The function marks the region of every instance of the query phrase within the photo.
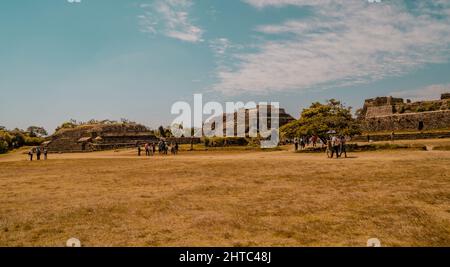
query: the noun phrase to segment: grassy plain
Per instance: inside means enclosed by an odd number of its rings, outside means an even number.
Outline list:
[[[137,157],[134,150],[126,150],[77,154],[51,154],[48,161],[28,162],[22,150],[0,156],[0,246],[64,246],[67,238],[78,237],[84,246],[365,246],[367,239],[375,237],[381,240],[383,246],[450,246],[450,151],[383,151],[352,153],[348,159],[328,159],[322,154],[303,154],[290,151],[226,150],[217,149],[209,151],[183,151],[177,156]],[[426,146],[447,145],[449,140],[427,142]]]

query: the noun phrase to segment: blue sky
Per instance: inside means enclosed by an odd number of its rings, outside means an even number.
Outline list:
[[[30,125],[41,125],[51,131],[62,122],[72,118],[78,120],[127,118],[152,127],[169,124],[173,118],[169,108],[178,100],[192,101],[194,93],[203,93],[205,100],[226,101],[277,101],[297,118],[300,110],[314,101],[336,98],[355,108],[360,108],[365,98],[388,95],[417,99],[438,98],[441,92],[450,91],[450,0],[414,1],[391,0],[374,3],[364,0],[331,1],[325,0],[83,0],[79,3],[71,3],[67,0],[6,0],[0,2],[0,126],[25,128]]]

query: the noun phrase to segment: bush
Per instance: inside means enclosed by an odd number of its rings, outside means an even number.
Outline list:
[[[44,138],[38,137],[27,137],[29,136],[25,137],[25,145],[28,146],[37,146],[41,144],[45,141]]]
[[[205,138],[205,146],[207,141],[208,142],[208,146],[216,147],[227,146],[246,146],[250,143],[249,142],[246,138],[242,137],[215,137],[211,138]]]
[[[21,146],[25,145],[25,135],[19,131],[16,130],[9,133],[12,135],[12,142],[14,142],[17,148],[18,147],[23,147]]]
[[[8,151],[9,147],[8,143],[5,141],[0,139],[0,154],[6,153]]]
[[[210,139],[208,137],[204,137],[203,141],[206,148],[207,147],[210,145]]]

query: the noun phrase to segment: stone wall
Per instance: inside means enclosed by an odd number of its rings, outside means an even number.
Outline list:
[[[406,140],[427,139],[450,138],[450,131],[445,131],[447,132],[442,131],[444,132],[414,133],[408,133],[394,134],[394,140]],[[392,141],[392,137],[391,134],[382,134],[370,135],[365,135],[357,136],[352,138],[351,142],[367,142],[368,140],[375,141]]]
[[[158,138],[144,126],[136,124],[99,125],[83,125],[75,128],[63,129],[54,134],[47,143],[46,141],[49,152],[86,152],[117,149],[120,148],[131,148],[135,147],[139,144],[142,145],[146,143],[155,143],[159,142],[159,138]],[[188,144],[192,143],[197,144],[201,142],[200,138],[189,138],[164,138],[168,143]]]
[[[116,124],[112,125],[104,124],[96,124],[94,125],[82,125],[75,128],[63,129],[60,130],[51,137],[47,145],[49,152],[87,152],[91,151],[112,149],[130,147],[134,147],[137,143],[155,142],[159,140],[148,130],[144,126],[136,124]]]
[[[385,116],[392,115],[393,113],[393,107],[391,106],[372,106],[367,108],[366,117],[366,118],[370,118],[380,116]]]
[[[444,129],[450,127],[450,110],[444,110],[442,111],[435,111],[415,113],[397,114],[392,115],[388,116],[382,116],[366,118],[362,123],[363,129],[370,132],[383,131],[410,130],[417,130]]]
[[[443,129],[450,128],[450,100],[447,98],[449,94],[442,94],[440,100],[422,101],[412,102],[408,100],[405,102],[402,98],[384,97],[379,97],[365,100],[364,106],[358,118],[361,120],[363,131],[370,132],[408,130],[418,130],[418,131],[434,129]]]

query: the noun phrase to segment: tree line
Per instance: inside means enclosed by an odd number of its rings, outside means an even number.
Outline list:
[[[0,126],[0,154],[5,153],[11,150],[19,148],[25,146],[35,146],[40,144],[45,141],[45,138],[48,134],[46,130],[43,127],[33,126],[28,127],[26,130],[18,129],[18,128],[11,130],[6,129],[4,126]]]
[[[303,136],[317,136],[324,141],[329,135],[331,131],[334,134],[346,136],[353,136],[361,134],[361,128],[358,120],[354,118],[351,111],[352,107],[347,107],[339,101],[334,99],[330,99],[324,103],[316,102],[311,104],[309,108],[304,109],[301,113],[300,119],[296,120],[281,127],[280,131],[282,138],[293,138]],[[0,153],[4,153],[10,150],[24,146],[40,145],[48,134],[44,127],[32,126],[28,127],[27,130],[16,129],[12,130],[8,130],[4,127],[0,126]],[[108,120],[97,120],[93,119],[86,122],[77,121],[73,119],[63,123],[56,128],[56,132],[61,129],[70,128],[75,128],[82,125],[95,124],[137,124],[123,117],[120,121]],[[153,130],[149,128],[147,129],[158,137],[173,137],[170,128],[161,126]]]

